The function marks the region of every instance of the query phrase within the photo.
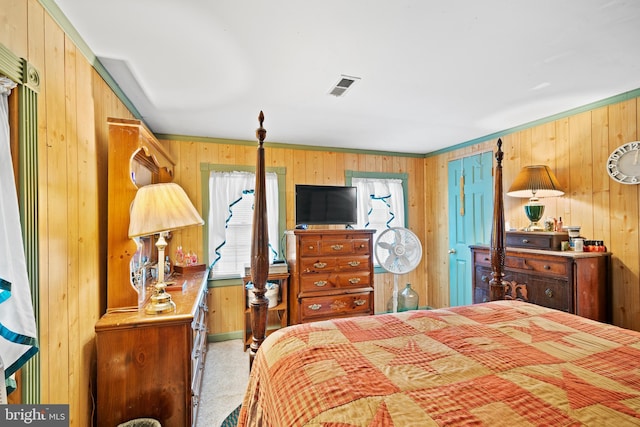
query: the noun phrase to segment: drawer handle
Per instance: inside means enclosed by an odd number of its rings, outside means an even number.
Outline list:
[[[363,243],[361,244],[360,244],[359,248],[364,248],[367,246]]]
[[[322,306],[321,304],[311,304],[313,305],[309,305],[308,308],[315,311],[319,310]]]
[[[341,244],[335,244],[331,246],[333,250],[334,250],[338,251],[343,249],[343,245]]]
[[[526,244],[529,243],[529,240],[527,239],[524,239],[523,238],[522,243]]]
[[[308,246],[309,251],[310,250],[313,250],[315,248],[313,247],[315,246],[312,245]]]
[[[543,267],[545,270],[549,270],[552,268],[548,265],[544,265]]]
[[[553,291],[551,289],[547,288],[545,291],[545,295],[550,298],[554,297],[553,296]]]
[[[315,264],[314,262],[314,267],[321,269],[326,267],[327,265],[326,263],[322,262],[316,262]]]
[[[490,261],[490,258],[488,257],[484,257],[484,261]]]
[[[322,281],[318,281],[314,282],[314,285],[318,287],[324,287],[328,282],[323,280]]]
[[[349,263],[348,261],[348,265],[352,267],[356,267],[360,265],[360,261],[350,261]]]
[[[483,282],[487,282],[488,280],[488,276],[484,275],[481,276],[481,281]]]
[[[366,302],[366,300],[362,299],[357,299],[359,300],[355,300],[354,303],[357,306],[363,306]]]
[[[358,277],[354,277],[356,278],[350,278],[348,281],[352,284],[356,284],[360,282],[362,280]]]

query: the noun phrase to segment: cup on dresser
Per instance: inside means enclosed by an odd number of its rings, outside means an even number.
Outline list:
[[[584,239],[580,238],[576,238],[575,240],[574,238],[574,251],[577,252],[583,252],[584,250]]]

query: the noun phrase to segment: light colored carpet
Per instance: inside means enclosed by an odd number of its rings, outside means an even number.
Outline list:
[[[231,340],[213,343],[209,343],[205,364],[200,404],[196,427],[219,427],[223,421],[237,406],[241,404],[248,381],[249,371],[249,351],[245,352],[242,340]]]

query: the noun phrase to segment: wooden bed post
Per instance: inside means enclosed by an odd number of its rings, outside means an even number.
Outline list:
[[[502,168],[503,153],[501,149],[502,141],[498,138],[497,145],[497,150],[495,155],[496,163],[494,178],[494,208],[490,250],[490,254],[492,270],[492,277],[489,283],[489,297],[490,301],[501,300],[505,298],[505,287],[503,283],[505,254],[504,242],[505,238],[503,189]]]
[[[261,110],[258,118],[260,126],[256,131],[256,135],[259,141],[256,166],[256,180],[254,198],[254,210],[252,234],[251,259],[251,275],[254,297],[250,302],[251,325],[253,338],[250,347],[250,370],[256,354],[265,337],[268,312],[268,300],[265,296],[269,266],[268,255],[268,232],[266,198],[265,157],[263,143],[266,136],[266,131],[263,127],[264,115]]]

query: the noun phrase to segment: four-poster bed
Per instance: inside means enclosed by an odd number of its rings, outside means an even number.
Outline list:
[[[275,331],[263,342],[258,338],[252,345],[252,371],[240,414],[238,426],[379,426],[479,425],[637,425],[640,421],[640,333],[601,323],[571,314],[520,301],[506,300],[502,281],[505,252],[504,236],[501,141],[497,141],[493,228],[491,240],[492,277],[489,303],[431,310],[420,310],[323,321],[292,326]],[[260,304],[252,302],[252,313],[262,316]],[[254,332],[254,337],[264,337],[263,329]],[[263,328],[262,319],[251,324]],[[261,267],[256,261],[256,269],[259,277]],[[262,235],[258,225],[256,236]]]

